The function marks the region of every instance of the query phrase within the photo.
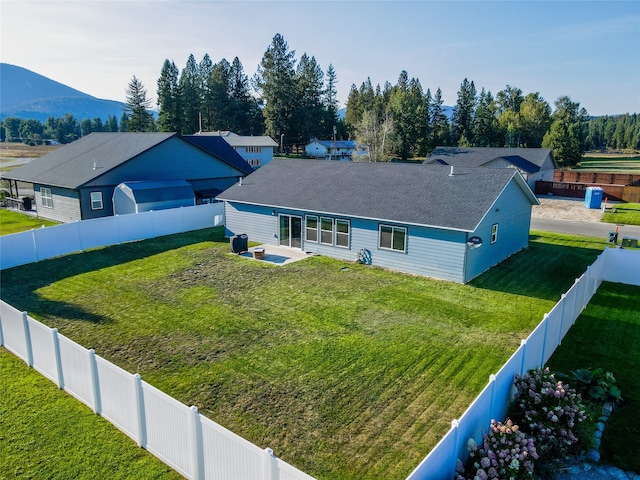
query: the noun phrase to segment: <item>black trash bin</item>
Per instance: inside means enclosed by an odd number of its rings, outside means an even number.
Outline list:
[[[236,254],[242,253],[248,251],[248,236],[245,234],[241,234],[239,235],[235,235],[230,238],[230,244],[232,253],[238,253]]]
[[[26,211],[31,211],[32,205],[32,199],[29,197],[23,197],[22,201],[23,205],[23,209]]]
[[[608,239],[609,243],[613,243],[616,244],[617,242],[618,236],[618,232],[609,232],[609,236]]]

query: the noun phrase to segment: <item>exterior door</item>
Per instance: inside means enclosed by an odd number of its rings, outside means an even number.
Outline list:
[[[302,248],[302,218],[297,216],[283,215],[279,215],[280,230],[280,245],[295,248]]]

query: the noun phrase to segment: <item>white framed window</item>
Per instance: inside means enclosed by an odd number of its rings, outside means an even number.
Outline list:
[[[403,227],[392,226],[388,225],[379,225],[379,248],[382,249],[392,250],[404,252],[406,251],[406,243],[407,229]]]
[[[497,242],[498,236],[498,224],[493,224],[491,230],[491,242],[489,243],[493,244]]]
[[[306,215],[306,241],[311,242],[318,243],[318,216]]]
[[[90,193],[91,203],[91,209],[94,210],[99,210],[103,209],[103,201],[102,192],[92,192]]]
[[[41,187],[40,189],[42,205],[46,207],[53,208],[53,202],[51,189],[47,187]]]
[[[336,231],[336,246],[344,248],[349,248],[350,228],[350,223],[348,220],[336,219],[335,223]]]
[[[320,243],[329,245],[333,245],[333,218],[321,217],[320,226]]]

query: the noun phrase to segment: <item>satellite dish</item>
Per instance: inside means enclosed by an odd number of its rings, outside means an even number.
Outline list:
[[[479,247],[482,246],[482,240],[480,237],[476,236],[472,236],[467,240],[467,244],[470,249],[474,249]]]

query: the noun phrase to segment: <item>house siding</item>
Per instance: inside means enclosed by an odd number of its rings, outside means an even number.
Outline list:
[[[361,249],[367,250],[374,266],[462,283],[464,279],[464,257],[466,246],[466,234],[462,232],[417,226],[408,226],[393,222],[384,222],[288,209],[283,209],[230,202],[225,202],[225,228],[227,236],[247,234],[250,241],[272,245],[279,245],[279,215],[295,215],[303,218],[302,247],[304,251],[342,260],[354,261]],[[337,247],[306,240],[304,221],[307,214],[316,216],[350,220],[349,248]],[[380,224],[398,226],[407,228],[407,237],[406,252],[395,251],[378,248],[378,233]]]
[[[513,180],[508,184],[503,193],[496,201],[476,230],[468,236],[478,236],[484,241],[481,247],[467,250],[467,264],[464,282],[468,282],[503,260],[526,247],[528,244],[530,224],[531,204],[522,190]],[[491,244],[491,229],[494,224],[498,224],[498,237],[496,243]]]
[[[78,192],[74,190],[50,186],[46,185],[34,184],[34,189],[36,208],[38,216],[55,221],[66,222],[72,222],[82,219],[81,214]],[[43,205],[41,191],[42,187],[51,188],[53,207],[48,207]]]
[[[81,215],[83,220],[96,218],[113,215],[113,199],[114,187],[93,187],[79,190],[81,210]],[[98,210],[93,210],[91,207],[91,192],[102,192],[103,208]]]

